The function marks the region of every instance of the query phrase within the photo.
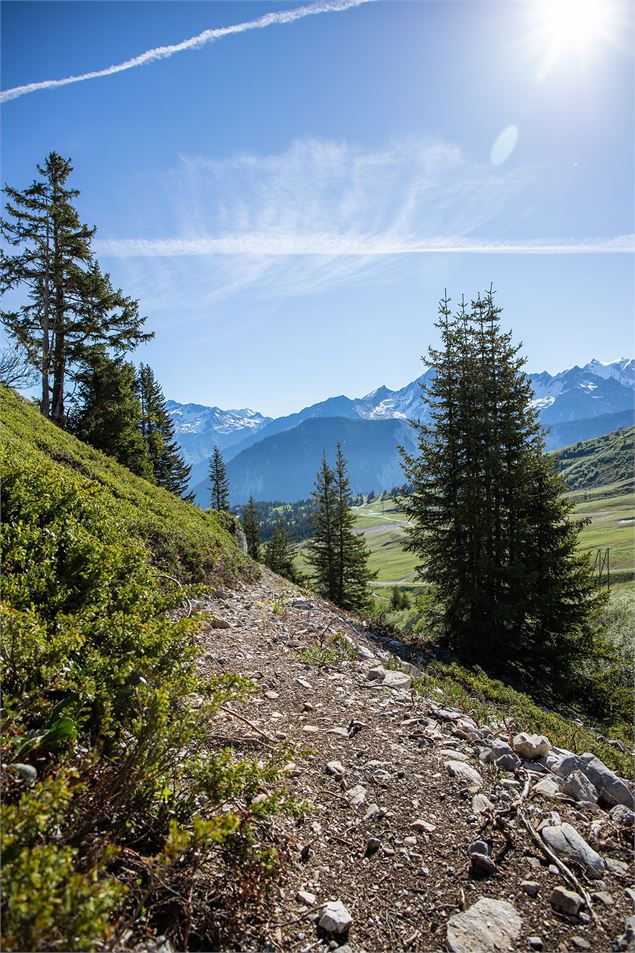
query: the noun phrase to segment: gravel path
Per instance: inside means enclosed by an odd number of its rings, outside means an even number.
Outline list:
[[[204,608],[218,620],[202,633],[202,665],[211,675],[225,669],[251,677],[261,690],[234,709],[254,726],[229,715],[221,719],[222,734],[235,741],[237,754],[245,753],[244,739],[269,758],[271,745],[263,736],[296,746],[287,771],[290,786],[311,808],[301,820],[279,820],[289,848],[280,880],[268,902],[265,920],[242,947],[287,951],[418,951],[454,950],[458,953],[480,953],[487,950],[610,951],[621,934],[634,907],[626,890],[633,881],[631,837],[594,804],[585,807],[570,800],[553,801],[532,792],[522,803],[522,813],[535,830],[554,808],[562,821],[570,823],[611,865],[599,880],[589,880],[575,864],[572,868],[593,904],[574,916],[555,911],[550,898],[556,887],[575,890],[560,870],[550,862],[522,824],[512,803],[522,795],[528,772],[508,772],[479,760],[474,721],[406,688],[391,688],[368,672],[382,662],[391,667],[379,636],[339,620],[333,607],[296,589],[265,570],[259,583],[206,598]],[[470,921],[450,920],[482,898],[510,903],[522,923],[515,936],[513,911],[504,916],[502,935],[492,910],[480,904],[469,916],[482,918],[483,930]],[[347,931],[326,933],[319,925],[327,901],[341,901],[353,923]],[[484,842],[478,863],[472,862],[467,849],[481,838]],[[327,665],[318,665],[320,644],[330,652]],[[473,801],[477,791],[488,798],[492,808],[480,814],[484,799]],[[503,744],[509,735],[492,724]]]

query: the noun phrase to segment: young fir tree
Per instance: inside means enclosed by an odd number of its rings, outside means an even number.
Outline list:
[[[275,529],[266,546],[264,561],[266,566],[274,572],[293,582],[299,582],[299,575],[294,565],[295,546],[293,542],[284,516],[280,515]]]
[[[354,518],[351,508],[351,494],[346,462],[341,445],[338,442],[334,475],[335,505],[335,545],[336,589],[334,602],[342,608],[361,611],[368,606],[370,596],[368,583],[377,575],[368,569],[369,552],[364,535],[354,533]]]
[[[566,680],[583,654],[591,650],[592,618],[596,602],[586,559],[576,553],[579,526],[568,519],[571,507],[563,495],[563,485],[544,449],[544,443],[531,402],[531,387],[522,369],[524,362],[510,335],[500,329],[500,314],[491,292],[451,313],[447,296],[440,303],[438,324],[442,346],[429,351],[427,362],[435,371],[425,390],[429,420],[415,425],[419,433],[417,458],[404,453],[406,473],[413,487],[404,507],[412,521],[408,546],[421,557],[420,573],[433,585],[441,610],[442,627],[448,641],[466,656],[503,668],[536,668],[552,682]]]
[[[194,496],[188,490],[191,467],[182,460],[175,437],[173,421],[167,410],[163,392],[151,368],[147,365],[141,364],[137,376],[137,390],[141,408],[141,429],[153,467],[155,481],[158,485],[191,502]]]
[[[209,473],[211,484],[211,509],[229,511],[229,483],[224,462],[219,447],[215,445],[210,463],[210,469]]]
[[[27,302],[16,310],[0,312],[0,321],[41,377],[41,411],[61,427],[66,423],[65,401],[69,380],[96,346],[104,347],[119,356],[153,335],[141,331],[145,319],[139,317],[138,303],[112,287],[109,276],[102,273],[92,256],[91,243],[95,230],[82,224],[74,204],[79,192],[66,184],[72,170],[70,161],[51,151],[43,166],[36,166],[40,177],[27,188],[20,190],[6,186],[6,218],[0,222],[0,231],[7,244],[17,251],[12,255],[2,252],[0,259],[0,291],[22,288],[27,291]]]
[[[255,560],[260,560],[261,552],[261,545],[260,526],[256,504],[253,496],[250,496],[248,503],[243,509],[241,522],[247,541],[247,545],[248,555]]]
[[[77,409],[68,422],[76,436],[112,457],[136,474],[154,483],[153,466],[141,430],[141,406],[136,394],[136,378],[134,365],[110,359],[101,349],[96,349],[85,361],[84,369],[78,375]]]
[[[318,473],[313,496],[315,507],[313,518],[314,534],[307,547],[307,560],[313,568],[314,584],[317,591],[340,607],[359,611],[367,606],[369,598],[368,582],[375,576],[368,569],[368,551],[364,538],[353,532],[354,519],[351,509],[350,482],[347,475],[347,466],[341,447],[338,443],[335,469],[330,468],[325,453]]]
[[[313,570],[313,585],[318,593],[335,603],[338,592],[338,570],[336,558],[337,508],[337,496],[334,470],[329,466],[325,451],[316,477],[315,488],[312,495],[314,506],[312,518],[314,534],[306,546],[307,560]]]

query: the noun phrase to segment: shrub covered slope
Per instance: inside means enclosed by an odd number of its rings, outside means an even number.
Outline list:
[[[3,571],[1,656],[4,670],[3,751],[3,949],[18,950],[125,948],[164,930],[184,949],[218,948],[233,928],[231,906],[258,898],[271,865],[263,818],[286,803],[277,786],[277,763],[238,762],[210,740],[214,713],[226,701],[251,690],[248,682],[230,674],[202,682],[195,672],[193,636],[202,621],[182,610],[193,583],[229,583],[253,571],[217,518],[155,487],[48,423],[35,408],[4,388],[2,394]],[[195,903],[200,883],[204,883],[205,905]],[[272,791],[252,806],[254,795]]]

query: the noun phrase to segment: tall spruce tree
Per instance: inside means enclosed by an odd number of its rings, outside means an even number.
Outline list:
[[[96,349],[85,361],[82,371],[78,373],[78,391],[76,399],[76,409],[69,419],[70,428],[76,436],[112,457],[136,474],[154,483],[154,474],[149,452],[141,431],[141,406],[136,393],[136,374],[133,364],[112,360],[100,349]]]
[[[153,467],[155,482],[176,495],[191,502],[194,496],[188,490],[191,467],[186,464],[180,454],[178,445],[176,441],[173,421],[167,410],[164,394],[151,368],[147,365],[141,364],[137,376],[137,390],[141,408],[141,429]]]
[[[65,402],[69,381],[97,345],[120,356],[153,335],[141,331],[145,319],[139,317],[138,303],[112,287],[109,276],[102,273],[92,254],[91,243],[95,230],[82,224],[74,204],[79,192],[66,184],[73,169],[69,160],[52,151],[42,166],[37,166],[39,178],[23,191],[6,186],[6,217],[0,221],[0,231],[7,244],[18,251],[14,254],[0,253],[0,291],[26,288],[28,301],[16,311],[0,312],[0,321],[41,377],[41,411],[61,427],[67,422]]]
[[[284,515],[280,514],[277,524],[266,546],[264,562],[266,566],[274,572],[293,582],[299,582],[299,574],[294,565],[294,557],[296,548],[291,537]]]
[[[307,545],[307,560],[313,568],[314,584],[317,591],[340,607],[360,611],[368,605],[369,599],[368,583],[375,576],[368,568],[368,550],[363,536],[353,533],[354,519],[351,509],[351,495],[346,462],[341,445],[338,443],[335,469],[330,467],[324,453],[317,476],[313,495],[315,510],[313,517],[314,535]]]
[[[367,608],[370,598],[369,583],[377,575],[368,569],[369,550],[363,535],[354,533],[354,516],[351,509],[351,494],[346,462],[341,445],[337,443],[334,486],[336,499],[335,510],[335,543],[336,589],[334,601],[340,607],[357,611]]]
[[[337,494],[335,482],[335,473],[328,463],[325,451],[316,477],[315,486],[312,496],[315,509],[312,518],[314,533],[306,546],[307,560],[313,570],[313,585],[318,593],[331,601],[335,601],[338,593],[338,570],[336,558],[337,532]]]
[[[210,463],[210,469],[209,473],[211,485],[211,509],[229,511],[229,483],[224,462],[219,447],[215,445]]]
[[[522,370],[524,363],[510,333],[500,330],[500,313],[491,291],[467,305],[463,300],[453,315],[446,295],[440,302],[438,323],[441,346],[428,352],[427,364],[435,371],[424,391],[429,421],[413,424],[418,431],[418,457],[404,453],[404,467],[412,489],[404,505],[412,523],[407,546],[421,557],[420,572],[434,588],[441,611],[441,625],[448,642],[465,655],[503,669],[537,667],[552,682],[567,680],[576,663],[591,647],[595,596],[589,576],[588,561],[575,551],[579,526],[569,519],[571,505],[563,495],[563,485],[544,449],[544,441],[533,410],[531,385]]]
[[[250,496],[247,505],[243,508],[241,521],[247,542],[248,555],[255,560],[260,560],[261,554],[261,541],[260,526],[256,504],[253,496]]]

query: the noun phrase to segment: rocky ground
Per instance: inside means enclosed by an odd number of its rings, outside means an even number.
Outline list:
[[[203,634],[202,668],[211,675],[225,669],[247,675],[261,687],[258,694],[221,716],[222,731],[240,753],[247,744],[268,754],[275,744],[289,741],[296,751],[286,769],[291,788],[310,808],[301,820],[280,820],[290,850],[260,932],[245,937],[243,948],[295,951],[453,951],[457,953],[516,950],[595,951],[629,950],[635,923],[633,916],[632,789],[595,760],[554,749],[546,738],[512,735],[503,724],[477,725],[468,713],[450,709],[411,690],[412,671],[387,651],[385,641],[360,625],[337,617],[332,606],[305,595],[265,570],[260,582],[206,599],[203,608],[215,618]]]

